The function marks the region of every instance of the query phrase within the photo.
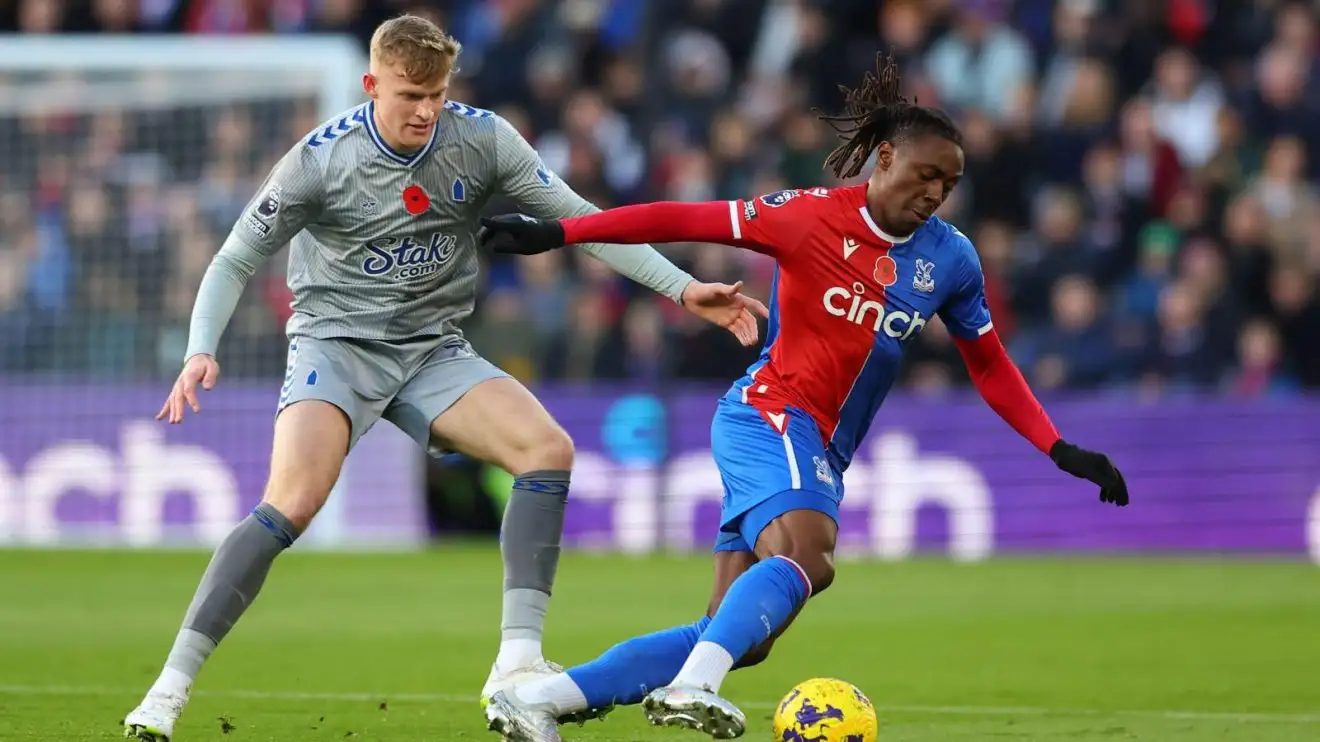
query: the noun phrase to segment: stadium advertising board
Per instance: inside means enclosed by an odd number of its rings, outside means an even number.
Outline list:
[[[1134,504],[1122,509],[1101,505],[1093,486],[1061,472],[1008,427],[975,396],[934,400],[889,398],[846,474],[841,543],[845,551],[900,559],[915,552],[938,551],[969,561],[1009,552],[1212,552],[1305,555],[1320,559],[1320,399],[1236,402],[1186,399],[1149,403],[1109,399],[1045,401],[1055,423],[1075,442],[1113,455],[1128,477]],[[569,531],[575,543],[644,551],[661,546],[708,549],[717,526],[721,486],[709,453],[709,423],[719,392],[708,394],[679,394],[662,400],[647,395],[617,396],[607,400],[586,393],[546,396],[547,403],[573,433],[580,452]]]
[[[968,561],[1011,552],[1215,552],[1320,555],[1320,400],[1234,401],[1174,400],[1152,403],[1108,400],[1049,400],[1046,404],[1059,427],[1077,442],[1113,454],[1129,478],[1134,504],[1126,509],[1099,506],[1091,485],[1061,473],[973,397],[933,401],[903,398],[887,402],[847,475],[841,542],[845,551],[895,559],[930,550]],[[215,542],[259,497],[266,473],[274,389],[230,385],[203,396],[204,414],[177,427],[152,421],[162,393],[157,388],[0,388],[0,543],[121,543],[140,546]],[[707,550],[717,525],[721,486],[709,453],[709,420],[719,391],[691,391],[660,397],[644,393],[546,389],[541,396],[576,440],[579,455],[565,537],[573,547],[644,552],[662,548]],[[379,424],[352,455],[332,503],[305,540],[329,546],[417,544],[425,538],[419,453],[392,425]]]
[[[259,501],[267,474],[278,385],[252,389],[229,383],[201,396],[202,413],[173,426],[153,420],[165,396],[161,387],[0,387],[0,543],[155,546],[215,544]],[[386,423],[372,429],[349,458],[335,492],[322,515],[299,543],[330,546],[407,544],[421,541],[425,534],[424,508],[418,495],[423,471],[411,440]]]

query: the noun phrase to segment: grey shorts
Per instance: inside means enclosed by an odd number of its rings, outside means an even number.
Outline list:
[[[478,383],[508,375],[474,352],[464,339],[457,337],[429,338],[401,343],[365,340],[294,337],[290,343],[284,380],[276,414],[298,400],[323,400],[341,409],[351,422],[349,449],[380,419],[388,420],[436,457],[446,452],[431,442],[430,424]]]

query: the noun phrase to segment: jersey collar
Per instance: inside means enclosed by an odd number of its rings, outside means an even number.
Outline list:
[[[433,149],[438,137],[441,122],[437,121],[430,138],[422,148],[412,153],[400,153],[388,145],[378,130],[374,118],[374,101],[366,103],[365,114],[365,127],[369,136],[380,152],[388,159],[396,163],[407,166],[411,166],[423,160],[428,153]]]
[[[876,224],[865,204],[859,208],[859,213],[873,234],[882,240],[894,245],[905,243],[912,239],[913,235],[909,235],[905,237],[896,237],[887,233]]]

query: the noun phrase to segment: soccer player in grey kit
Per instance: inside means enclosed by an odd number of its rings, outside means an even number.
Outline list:
[[[548,171],[530,145],[500,116],[446,99],[460,45],[435,25],[413,15],[382,23],[372,38],[370,70],[363,78],[369,101],[319,126],[282,158],[225,241],[201,283],[193,313],[185,365],[157,418],[179,424],[188,408],[199,412],[197,389],[213,389],[219,375],[216,347],[246,283],[266,259],[291,242],[288,279],[294,295],[287,369],[277,408],[269,479],[262,501],[220,544],[206,570],[162,671],[142,702],[124,720],[126,737],[168,741],[203,664],[255,598],[275,558],[298,538],[327,499],[349,449],[379,419],[387,419],[432,452],[457,451],[499,466],[517,477],[502,525],[504,592],[500,649],[482,693],[483,700],[505,686],[563,671],[542,658],[541,634],[556,569],[573,453],[571,440],[528,390],[470,349],[457,325],[473,310],[478,279],[477,229],[480,208],[494,193],[510,196],[527,211],[547,218],[579,215],[596,210]],[[740,285],[699,283],[652,250],[594,244],[585,249],[619,272],[673,299],[704,319],[728,328],[746,345],[756,343],[758,328],[750,310],[765,314],[764,305],[739,293]]]

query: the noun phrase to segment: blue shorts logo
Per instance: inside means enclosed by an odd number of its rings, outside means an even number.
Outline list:
[[[813,461],[815,469],[815,474],[818,481],[832,488],[834,485],[834,477],[832,468],[826,460],[819,456],[814,456]]]
[[[775,208],[780,207],[802,194],[800,189],[786,189],[761,196],[759,200],[768,207]]]

